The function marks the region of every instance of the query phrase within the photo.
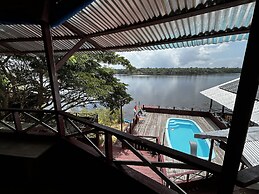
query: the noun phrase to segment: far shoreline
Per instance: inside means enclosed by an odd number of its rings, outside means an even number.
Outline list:
[[[237,73],[241,73],[241,68],[227,68],[223,67],[219,68],[200,68],[194,67],[196,68],[191,67],[189,68],[134,68],[133,70],[123,69],[114,69],[115,73],[115,74],[120,75],[203,75],[222,74]]]

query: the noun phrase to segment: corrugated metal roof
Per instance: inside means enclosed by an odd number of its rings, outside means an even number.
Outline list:
[[[259,128],[258,126],[254,126],[248,128],[247,136],[245,142],[243,152],[244,162],[250,167],[259,165]],[[224,130],[212,131],[204,133],[196,134],[195,135],[196,138],[207,138],[212,139],[225,141],[226,143],[228,136],[229,132],[229,128]]]
[[[219,87],[222,89],[236,94],[238,89],[239,80],[239,79],[232,82],[230,82],[226,84],[224,84],[221,86]],[[258,102],[259,98],[259,91],[258,89],[256,96],[256,99]]]
[[[232,41],[247,40],[254,10],[255,2],[251,0],[214,1],[208,0],[124,0],[96,0],[68,20],[64,23],[51,30],[54,41],[54,48],[56,53],[68,52],[80,39],[85,38],[85,44],[78,50],[88,52],[103,51],[123,51],[152,50],[187,47],[209,44],[214,44]],[[0,53],[25,53],[29,52],[37,54],[43,51],[43,44],[41,38],[41,30],[39,25],[0,25]]]
[[[235,101],[236,97],[236,93],[222,88],[222,87],[227,86],[232,86],[230,85],[237,87],[236,84],[239,83],[239,78],[227,82],[213,87],[212,87],[202,91],[200,93],[218,103],[231,110],[235,109],[234,108]],[[255,123],[259,124],[259,101],[257,100],[255,100],[253,111],[251,117],[251,121],[255,122]]]

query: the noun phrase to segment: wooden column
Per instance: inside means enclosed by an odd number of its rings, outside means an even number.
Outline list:
[[[62,136],[65,134],[63,118],[58,114],[58,111],[61,111],[61,103],[59,91],[59,86],[57,78],[56,70],[55,66],[53,50],[52,39],[50,28],[50,25],[46,22],[42,22],[41,26],[43,39],[45,51],[47,65],[51,88],[53,99],[54,108],[56,115],[57,126],[59,134]]]
[[[105,135],[105,151],[106,159],[107,163],[111,164],[113,160],[113,155],[112,140],[112,135],[106,132]]]
[[[259,79],[258,63],[257,59],[259,48],[258,41],[258,31],[255,24],[258,24],[258,15],[259,7],[258,2],[255,7],[254,14],[248,41],[242,69],[239,84],[234,108],[232,121],[229,133],[225,154],[221,176],[219,179],[218,188],[218,194],[232,194],[234,188],[242,154],[247,133],[248,127],[252,112],[256,95],[258,89]]]
[[[122,106],[123,106],[121,102],[120,107],[120,127],[122,132],[123,130],[123,121],[124,123],[123,118],[123,113]]]
[[[19,112],[15,111],[13,112],[12,113],[15,126],[16,132],[21,132],[22,130],[22,126],[20,117]]]

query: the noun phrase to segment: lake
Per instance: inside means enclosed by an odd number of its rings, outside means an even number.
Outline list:
[[[123,106],[123,112],[124,118],[131,120],[133,117],[133,109],[135,105],[154,105],[164,107],[175,107],[181,109],[189,109],[193,108],[195,110],[209,110],[210,103],[210,99],[200,94],[200,91],[204,90],[217,85],[234,79],[239,77],[241,75],[238,73],[234,73],[232,74],[224,74],[202,75],[197,75],[193,76],[189,75],[180,76],[176,75],[169,76],[145,75],[116,75],[117,78],[128,85],[128,92],[134,99],[131,103]],[[222,106],[213,101],[213,109],[218,109],[220,110]]]

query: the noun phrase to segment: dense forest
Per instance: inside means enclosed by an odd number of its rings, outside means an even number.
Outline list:
[[[125,69],[116,69],[116,74],[136,75],[196,75],[213,74],[232,73],[239,73],[241,72],[241,68],[227,68],[223,67],[219,68],[203,68],[191,67],[189,68],[137,68],[129,70]]]

